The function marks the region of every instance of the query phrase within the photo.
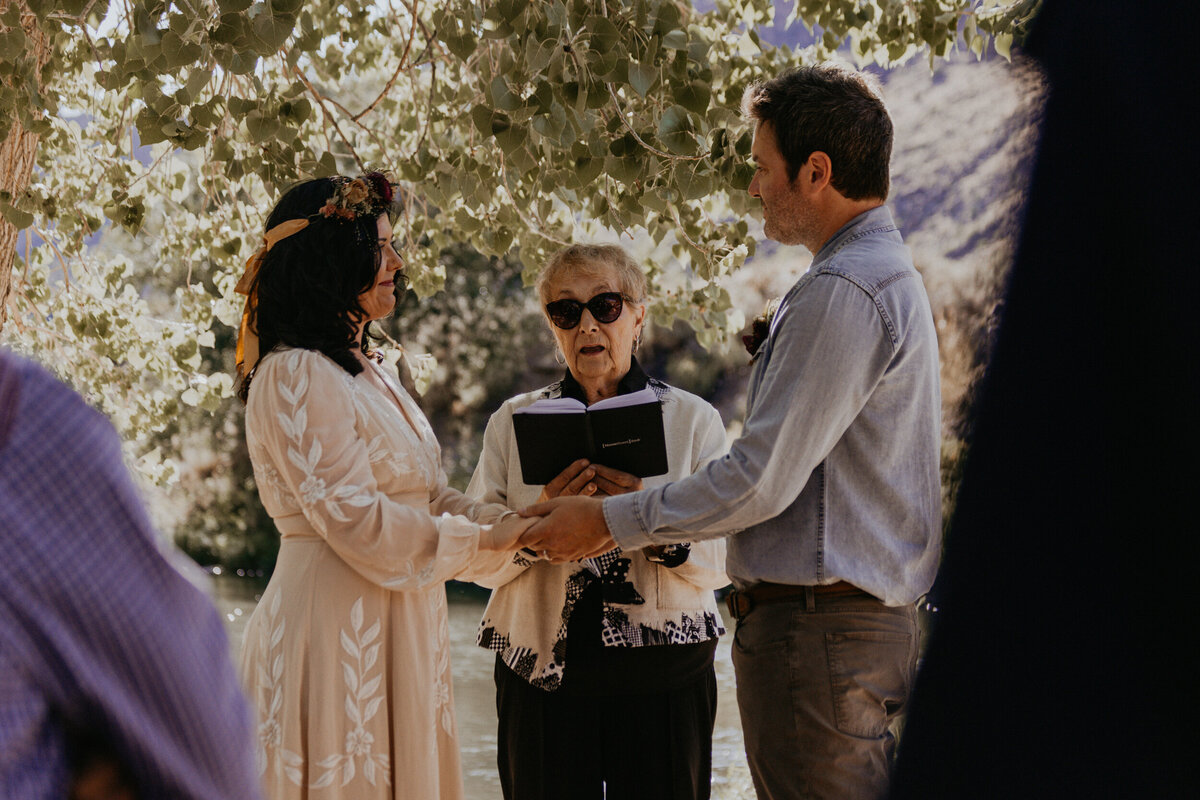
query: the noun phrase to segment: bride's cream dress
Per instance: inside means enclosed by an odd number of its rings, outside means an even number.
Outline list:
[[[425,417],[397,381],[373,364],[355,378],[319,352],[289,348],[265,356],[253,380],[246,413],[247,441],[261,500],[283,536],[275,572],[247,626],[241,661],[241,679],[257,711],[257,762],[266,797],[443,800],[463,797],[452,697],[444,580],[470,576],[467,566],[508,556],[478,552],[480,524],[494,521],[504,507],[475,503],[447,486],[436,439]]]

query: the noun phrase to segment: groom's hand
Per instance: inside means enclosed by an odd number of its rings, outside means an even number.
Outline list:
[[[558,498],[522,509],[520,513],[524,516],[540,516],[544,518],[522,534],[519,544],[545,556],[552,562],[561,563],[600,555],[616,547],[605,521],[600,498],[571,496]]]

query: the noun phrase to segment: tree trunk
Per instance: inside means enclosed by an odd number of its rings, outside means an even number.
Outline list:
[[[28,187],[35,158],[39,136],[22,127],[17,114],[12,112],[12,125],[6,138],[0,144],[0,191],[5,191],[15,200]],[[0,330],[7,319],[12,285],[12,272],[15,256],[18,231],[12,223],[0,217]],[[37,77],[50,57],[50,46],[34,15],[23,0],[0,0],[0,11],[6,10],[14,3],[20,4],[21,12],[21,25],[27,38],[27,46],[32,52]]]

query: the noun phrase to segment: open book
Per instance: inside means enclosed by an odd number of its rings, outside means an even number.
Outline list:
[[[557,476],[575,460],[582,458],[641,477],[663,474],[668,470],[661,404],[653,390],[648,387],[640,391],[602,400],[589,407],[572,398],[543,399],[515,411],[513,417],[523,481],[530,485],[544,485]]]

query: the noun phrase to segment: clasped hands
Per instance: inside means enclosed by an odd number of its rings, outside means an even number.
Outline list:
[[[538,503],[520,510],[521,517],[538,518],[519,538],[518,545],[543,556],[554,564],[598,556],[616,547],[604,517],[602,507],[604,497],[642,490],[642,478],[580,458],[544,487]]]

